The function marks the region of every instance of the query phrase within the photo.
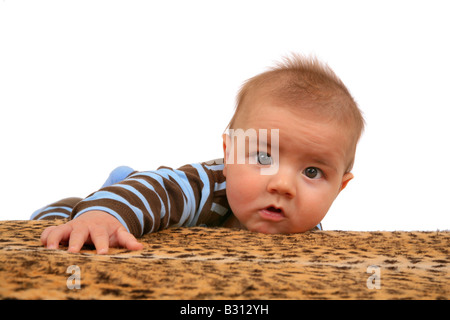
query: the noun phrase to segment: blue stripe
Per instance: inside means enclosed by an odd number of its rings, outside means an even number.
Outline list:
[[[195,217],[192,226],[196,225],[200,214],[204,206],[204,205],[210,194],[210,184],[208,176],[205,170],[202,165],[198,164],[192,164],[193,167],[198,171],[200,178],[203,183],[203,187],[201,193],[201,197],[199,207],[195,215]]]
[[[92,207],[87,208],[83,210],[82,210],[75,215],[73,219],[74,219],[86,212],[95,210],[102,211],[106,212],[110,214],[119,220],[120,223],[125,227],[128,232],[130,232],[130,231],[127,225],[121,216],[113,210],[109,208],[101,206],[94,206]]]
[[[127,180],[131,178],[136,178],[139,176],[147,176],[155,180],[161,185],[163,186],[164,185],[163,178],[154,171],[145,171],[143,172],[139,172],[129,176],[129,177]]]
[[[131,209],[134,213],[138,219],[141,227],[141,235],[143,235],[143,224],[144,226],[143,217],[143,212],[138,208],[130,204],[127,200],[120,196],[114,193],[107,191],[98,191],[91,196],[82,201],[82,202],[86,202],[101,199],[101,200],[105,199],[109,199],[117,201],[122,203]]]
[[[169,176],[173,178],[178,184],[182,190],[184,197],[183,196],[184,206],[182,216],[179,222],[174,227],[182,226],[184,225],[188,226],[192,226],[192,222],[195,217],[195,196],[186,174],[182,171],[178,170],[174,170],[162,169],[157,172],[163,171]]]
[[[31,214],[30,220],[33,220],[36,216],[45,211],[56,209],[61,209],[66,210],[69,212],[69,216],[72,211],[72,209],[71,207],[61,206],[54,206],[50,207],[44,207],[35,211],[32,215]],[[40,217],[39,219],[41,219]]]
[[[117,184],[112,187],[116,187],[123,188],[131,192],[139,198],[143,203],[145,207],[145,208],[153,220],[154,221],[155,221],[155,217],[149,205],[147,200],[145,198],[138,190],[131,186],[124,184]],[[152,232],[154,231],[155,223],[153,223],[152,229],[148,232]],[[143,230],[143,225],[141,227]]]
[[[217,165],[205,165],[205,168],[206,166],[209,170],[216,171],[223,170],[224,166],[224,164],[219,164]]]
[[[161,210],[160,215],[161,219],[165,217],[166,211],[166,209],[163,201],[152,185],[150,184],[146,181],[142,179],[132,178],[130,178],[125,181],[135,181],[143,185],[152,191],[156,194],[160,202],[161,206]],[[162,189],[165,191],[167,197],[168,197],[167,192],[165,188]],[[119,186],[123,186],[121,185],[116,185]]]
[[[225,181],[221,183],[217,183],[216,181],[214,188],[214,191],[217,191],[226,189],[226,181]]]
[[[126,180],[133,180],[137,181],[141,183],[145,186],[150,188],[154,190],[153,186],[152,186],[147,182],[144,180],[138,178],[138,176],[146,176],[152,178],[152,179],[157,181],[163,189],[165,193],[168,200],[168,205],[167,209],[164,205],[164,202],[160,199],[161,203],[161,207],[163,211],[161,212],[162,216],[160,217],[165,217],[166,211],[169,215],[165,228],[167,228],[169,224],[170,220],[170,211],[171,207],[170,203],[169,196],[165,187],[163,178],[159,175],[157,174],[153,171],[148,171],[144,172],[140,172],[132,175]],[[156,191],[155,192],[157,195]]]
[[[194,215],[195,207],[195,198],[194,193],[184,172],[179,170],[165,169],[160,169],[156,171],[152,171],[140,172],[132,175],[128,178],[136,178],[140,175],[147,176],[159,182],[162,187],[166,190],[167,189],[164,184],[164,179],[168,180],[171,178],[176,182],[181,189],[184,195],[183,199],[184,203],[183,211],[179,222],[171,227],[179,227],[185,224],[190,225]],[[169,207],[167,211],[170,216],[170,199],[169,202]],[[170,221],[170,217],[166,221]]]
[[[45,214],[38,218],[38,220],[41,220],[45,218],[45,217],[52,216],[59,216],[64,218],[68,218],[70,215],[70,214],[59,212],[53,212]]]

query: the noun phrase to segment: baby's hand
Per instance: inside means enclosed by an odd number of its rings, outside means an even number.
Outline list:
[[[60,242],[68,242],[68,252],[78,253],[84,244],[94,244],[98,254],[107,254],[109,247],[121,246],[130,250],[141,250],[144,246],[137,241],[135,237],[125,229],[125,227],[115,218],[106,212],[98,211],[90,211],[83,214],[77,218],[62,225],[49,227],[44,230],[41,236],[41,241],[43,245],[50,249],[58,249]]]

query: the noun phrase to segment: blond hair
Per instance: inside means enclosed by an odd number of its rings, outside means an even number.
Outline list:
[[[365,123],[362,113],[346,87],[329,66],[314,57],[307,57],[297,54],[293,54],[285,58],[269,70],[247,80],[242,86],[237,96],[235,113],[229,123],[228,128],[233,128],[238,117],[242,115],[256,97],[261,98],[271,98],[285,105],[303,110],[318,116],[322,119],[339,123],[350,132],[354,151],[364,129]],[[353,156],[348,168],[349,172],[353,164]]]

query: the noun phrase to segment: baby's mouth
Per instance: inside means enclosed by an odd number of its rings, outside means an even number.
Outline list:
[[[273,221],[278,221],[282,220],[285,216],[283,209],[275,207],[276,206],[269,206],[265,208],[260,210],[260,215],[263,219]]]

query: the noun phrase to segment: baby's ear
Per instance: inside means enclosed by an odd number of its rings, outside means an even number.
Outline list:
[[[222,136],[223,140],[223,148],[224,156],[224,160],[226,160],[227,154],[226,150],[227,142],[228,137],[226,133],[225,132]]]
[[[228,137],[230,136],[225,133],[222,136],[223,140],[223,144],[224,160],[224,166],[223,173],[226,177],[227,160],[229,153],[229,151],[227,151],[227,144],[229,147],[230,138]]]
[[[354,175],[350,172],[343,174],[343,176],[341,186],[339,192],[341,191],[347,186],[348,182],[354,178]]]

